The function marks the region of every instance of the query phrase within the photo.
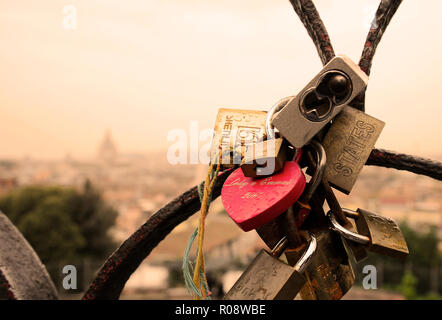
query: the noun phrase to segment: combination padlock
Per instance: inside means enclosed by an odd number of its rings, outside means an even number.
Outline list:
[[[317,250],[317,243],[314,235],[310,235],[309,245],[307,249],[293,267],[278,259],[287,245],[287,239],[284,237],[270,253],[262,249],[249,266],[234,285],[229,292],[225,295],[224,300],[292,300],[304,285],[306,280],[303,274],[305,270],[311,262]]]
[[[278,113],[274,117],[272,122],[275,128],[279,130],[280,134],[290,142],[294,147],[299,148],[303,146],[307,143],[329,122],[341,111],[344,106],[352,101],[357,95],[365,90],[368,82],[368,76],[362,71],[358,65],[345,56],[337,56],[331,60],[313,80],[297,95],[289,101],[285,107]]]

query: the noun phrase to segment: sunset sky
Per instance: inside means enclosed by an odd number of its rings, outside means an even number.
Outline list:
[[[178,128],[188,130],[191,121],[199,121],[200,129],[213,127],[218,108],[225,107],[267,110],[279,99],[297,93],[322,67],[314,47],[288,0],[105,0],[1,0],[0,9],[0,158],[31,156],[35,158],[62,158],[68,153],[79,158],[93,157],[106,129],[111,129],[121,152],[141,152],[166,148],[172,143],[167,141],[168,131]],[[367,94],[367,113],[386,122],[386,126],[376,146],[388,149],[442,160],[442,104],[437,95],[442,92],[442,41],[440,37],[442,1],[404,0],[384,37],[375,58]],[[337,53],[345,54],[358,62],[370,23],[379,2],[374,0],[316,0],[316,5],[327,27]],[[77,30],[63,29],[63,7],[69,3],[77,8]]]

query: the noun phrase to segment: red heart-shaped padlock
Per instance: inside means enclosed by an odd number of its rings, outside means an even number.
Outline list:
[[[292,205],[296,202],[303,192],[306,184],[305,176],[297,162],[289,161],[284,164],[283,170],[276,174],[265,178],[257,179],[245,177],[241,169],[235,170],[224,183],[221,194],[224,207],[228,214],[244,231],[249,231],[257,228],[271,221],[284,212]]]

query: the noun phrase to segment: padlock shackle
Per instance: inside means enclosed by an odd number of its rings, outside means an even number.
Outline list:
[[[359,243],[365,245],[369,244],[371,242],[370,238],[351,231],[345,228],[337,222],[336,218],[335,218],[333,213],[331,209],[327,214],[332,226],[332,230],[338,233],[345,238],[351,241]],[[349,210],[347,209],[343,209],[343,212],[345,213]]]
[[[289,96],[291,97],[287,97],[280,100],[268,111],[265,123],[265,127],[267,138],[267,140],[271,140],[276,138],[276,137],[273,125],[272,126],[271,122],[275,113],[280,111],[293,97],[294,96]]]
[[[277,257],[280,257],[287,247],[288,245],[288,240],[286,236],[284,236],[274,247],[271,252],[271,254]]]
[[[309,245],[307,249],[299,260],[295,265],[294,268],[297,272],[302,273],[304,272],[309,265],[313,258],[316,252],[317,248],[317,240],[313,233],[309,233],[310,238]]]
[[[360,214],[359,212],[345,208],[342,208],[342,212],[348,217],[356,220],[357,219],[359,218]]]
[[[295,265],[293,269],[302,274],[309,265],[313,258],[316,252],[317,248],[317,239],[313,233],[307,232],[309,233],[301,233],[307,238],[306,234],[308,234],[309,242],[308,247],[301,257]],[[278,258],[284,252],[288,245],[288,240],[285,235],[275,246],[270,253]]]
[[[315,151],[316,155],[316,169],[304,193],[303,198],[304,202],[309,202],[314,193],[318,187],[321,183],[326,167],[326,154],[325,150],[321,144],[315,140],[310,141],[310,146],[312,146]]]

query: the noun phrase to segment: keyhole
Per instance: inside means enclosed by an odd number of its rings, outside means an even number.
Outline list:
[[[351,81],[348,76],[341,72],[336,71],[332,71],[325,74],[320,81],[318,87],[317,85],[316,92],[321,96],[328,96],[332,100],[335,105],[340,105],[344,103],[349,97],[351,93],[352,89]]]
[[[322,121],[327,118],[335,105],[340,105],[346,102],[350,97],[352,90],[352,84],[350,78],[345,74],[337,70],[324,73],[320,79],[317,86],[309,89],[301,99],[300,106],[301,113],[309,120],[317,122]]]
[[[318,95],[314,87],[311,91],[306,93],[304,97],[301,101],[301,111],[308,120],[315,121],[319,121],[325,118],[330,112],[333,106],[332,102],[327,96],[323,97]]]

